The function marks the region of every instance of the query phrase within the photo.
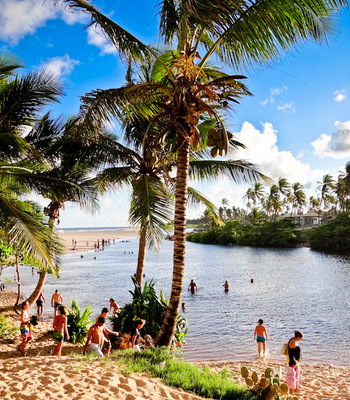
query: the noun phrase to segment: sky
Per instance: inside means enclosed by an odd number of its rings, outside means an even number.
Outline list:
[[[247,160],[255,164],[261,172],[275,180],[282,176],[291,183],[300,181],[308,195],[317,195],[316,188],[324,175],[329,174],[336,177],[350,159],[350,10],[346,9],[337,16],[336,33],[331,36],[327,45],[323,45],[307,42],[280,57],[272,63],[252,70],[242,71],[247,78],[245,82],[253,96],[242,99],[227,121],[229,129],[247,148],[234,153],[234,158]],[[83,29],[89,20],[86,16],[70,13],[62,7],[54,7],[51,0],[0,0],[0,51],[17,55],[25,66],[25,72],[48,69],[59,76],[65,86],[65,94],[57,104],[51,104],[48,108],[55,117],[62,116],[67,117],[78,112],[80,97],[93,90],[120,87],[124,82],[126,67],[120,60],[115,50],[97,29]],[[107,15],[147,44],[157,44],[158,26],[157,1],[96,0],[92,3]],[[67,203],[65,210],[61,210],[60,227],[105,227],[128,226],[128,215],[130,194],[128,189],[103,196],[100,200],[100,211],[92,215],[82,210],[75,204]],[[219,207],[223,198],[228,199],[231,206],[244,206],[242,198],[248,186],[238,185],[227,179],[199,184],[195,182],[190,184],[212,200]],[[193,218],[198,217],[202,210],[189,208],[188,217]],[[47,205],[47,200],[34,196],[43,205]],[[116,124],[114,133],[119,134],[119,128]],[[227,73],[239,73],[228,69]]]

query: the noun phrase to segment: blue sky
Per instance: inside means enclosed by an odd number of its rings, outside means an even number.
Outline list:
[[[254,96],[243,99],[228,122],[230,128],[248,148],[234,157],[246,159],[256,164],[262,172],[274,179],[283,176],[291,182],[297,181],[303,184],[309,195],[315,195],[315,188],[324,174],[329,173],[335,177],[350,159],[350,37],[350,10],[345,10],[338,18],[337,33],[325,47],[308,42],[267,66],[243,73],[249,78],[245,82]],[[125,68],[112,48],[99,32],[83,29],[88,20],[79,14],[70,14],[64,10],[53,7],[52,0],[0,0],[0,50],[18,55],[29,71],[47,67],[60,76],[64,83],[66,96],[62,97],[61,103],[49,106],[55,116],[78,113],[79,97],[92,90],[118,87],[124,83]],[[156,1],[128,1],[107,1],[97,0],[93,3],[106,14],[146,43],[157,43],[157,16]],[[93,216],[82,212],[75,205],[67,204],[66,210],[61,212],[61,227],[94,226],[127,226],[129,191],[123,191],[103,197],[101,201],[101,211]],[[238,186],[227,180],[194,185],[218,205],[223,197],[228,198],[231,205],[243,206],[242,197],[248,187]],[[200,212],[190,208],[188,216],[195,217]]]

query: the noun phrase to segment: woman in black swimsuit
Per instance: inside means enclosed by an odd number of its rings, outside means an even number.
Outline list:
[[[298,390],[299,384],[300,369],[299,368],[299,362],[301,358],[301,351],[298,342],[302,340],[304,336],[302,332],[298,330],[297,329],[294,333],[294,337],[289,340],[288,345],[288,352],[287,361],[289,366],[293,366],[295,371],[295,375],[296,389],[294,390]]]

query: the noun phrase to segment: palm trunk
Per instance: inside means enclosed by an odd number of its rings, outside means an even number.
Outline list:
[[[35,303],[43,289],[46,279],[47,275],[46,271],[40,273],[40,276],[37,284],[32,294],[28,297],[27,301],[29,302],[29,307],[32,307],[34,303]],[[51,230],[52,231],[53,231],[55,223],[55,218],[51,217],[49,219],[49,226]]]
[[[37,285],[32,294],[28,297],[27,301],[29,302],[29,307],[32,307],[34,303],[35,303],[43,289],[47,275],[47,272],[41,272],[40,275]]]
[[[21,295],[21,282],[19,268],[18,257],[17,253],[15,256],[15,260],[16,272],[17,276],[16,281],[18,286],[18,290],[17,297],[15,305],[16,307],[19,303],[19,302]]]
[[[172,339],[175,334],[179,308],[181,300],[185,262],[186,227],[187,192],[188,186],[189,154],[189,143],[185,142],[178,152],[175,203],[174,234],[174,248],[173,271],[173,277],[171,293],[168,307],[159,333],[155,342],[157,346],[170,346]]]
[[[146,238],[147,232],[145,227],[145,223],[141,223],[141,225],[139,237],[139,243],[138,258],[136,274],[136,279],[140,287],[141,289],[142,287],[143,273],[144,269],[145,259],[146,254],[147,236]]]

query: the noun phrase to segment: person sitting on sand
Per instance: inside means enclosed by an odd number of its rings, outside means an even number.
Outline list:
[[[37,313],[38,317],[42,316],[43,314],[43,307],[45,300],[45,298],[42,292],[41,292],[37,300],[36,301],[37,309]]]
[[[113,316],[120,312],[119,306],[118,305],[112,297],[110,300],[110,311],[109,309],[110,313],[113,308]]]
[[[254,336],[254,340],[257,340],[258,346],[258,354],[260,358],[261,352],[261,343],[263,346],[263,357],[265,357],[266,344],[265,343],[268,339],[266,328],[263,325],[263,321],[264,320],[260,319],[258,320],[258,324],[255,329]]]
[[[139,330],[145,325],[146,321],[147,320],[141,319],[137,319],[134,323],[134,325],[131,331],[131,336],[130,347],[134,350],[138,350],[136,351],[140,352],[140,345],[139,347],[141,335]]]
[[[99,357],[103,357],[102,349],[104,344],[107,344],[107,348],[105,352],[105,356],[108,357],[111,349],[111,344],[108,337],[108,334],[112,334],[118,336],[119,334],[118,332],[114,332],[107,329],[105,325],[105,318],[99,317],[97,321],[89,330],[85,346],[84,345],[83,353],[84,355],[89,345],[89,350],[94,353],[96,353]],[[90,342],[91,339],[91,344]]]
[[[60,357],[64,339],[64,335],[66,335],[66,340],[68,341],[69,340],[69,336],[67,328],[67,320],[66,311],[64,307],[65,306],[60,305],[57,310],[58,314],[54,317],[53,324],[54,331],[53,331],[52,335],[54,339],[57,343],[55,348],[53,352],[53,355],[58,356]]]
[[[26,356],[25,349],[26,345],[31,339],[32,341],[32,327],[30,323],[29,308],[29,303],[28,301],[24,301],[21,306],[22,307],[21,316],[21,321],[20,330],[22,341],[20,345],[16,348],[20,351],[22,356]]]
[[[62,296],[57,289],[53,295],[52,294],[51,303],[51,307],[54,307],[54,317],[56,316],[58,307],[59,306],[62,304],[63,300]]]
[[[225,282],[223,286],[224,286],[224,291],[227,292],[229,291],[229,284],[227,280],[225,280]]]
[[[193,280],[192,278],[191,281],[189,285],[188,290],[190,290],[192,294],[196,294],[195,293],[198,289],[196,284]]]

